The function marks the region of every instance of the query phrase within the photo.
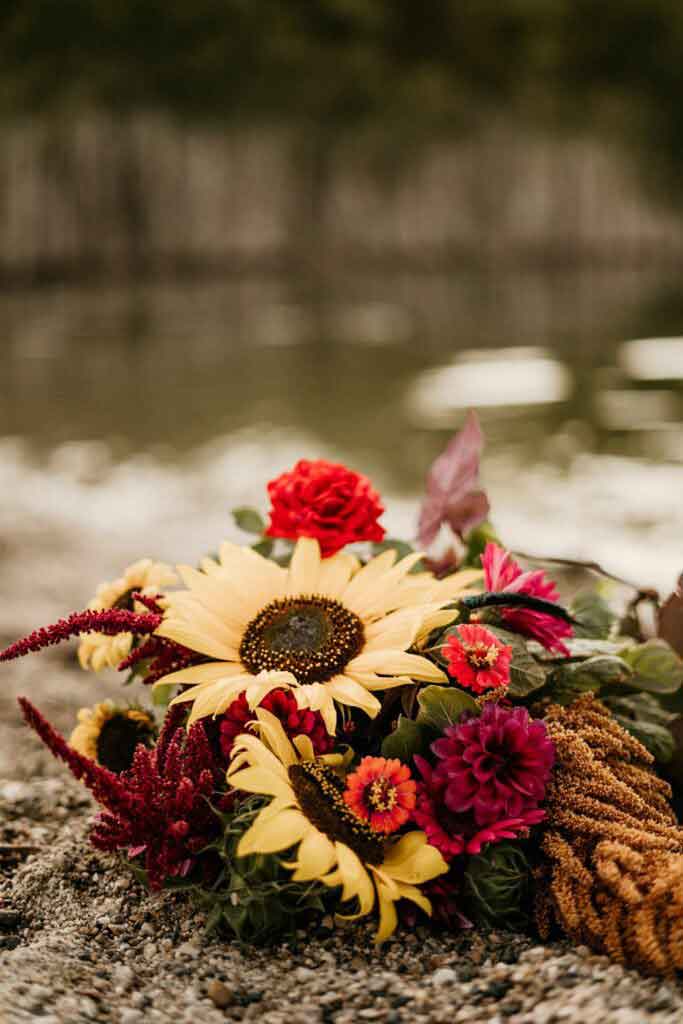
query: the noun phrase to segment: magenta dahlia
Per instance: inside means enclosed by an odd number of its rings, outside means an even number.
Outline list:
[[[327,731],[320,712],[298,707],[293,692],[276,688],[263,698],[260,705],[278,718],[287,736],[293,738],[299,735],[309,736],[316,756],[328,753],[333,749],[335,740]],[[233,744],[237,736],[247,731],[248,723],[256,721],[255,711],[249,708],[244,692],[233,702],[219,719],[219,731],[221,751],[225,758],[229,759]]]
[[[559,601],[559,594],[553,581],[547,578],[543,570],[524,571],[508,552],[493,542],[486,544],[482,559],[487,591],[526,595],[554,602]],[[526,608],[500,609],[500,616],[510,629],[536,640],[548,650],[568,655],[569,651],[561,639],[572,635],[572,628],[570,624],[549,614]]]
[[[437,759],[436,775],[446,782],[442,797],[449,810],[456,814],[471,811],[478,826],[491,826],[497,822],[522,816],[526,811],[535,810],[543,799],[555,758],[554,745],[548,738],[544,722],[531,719],[526,709],[497,703],[485,704],[479,716],[465,714],[458,723],[446,729],[443,737],[433,743],[431,748]]]
[[[478,854],[487,843],[494,843],[518,837],[544,818],[545,813],[541,808],[528,809],[514,817],[505,817],[485,825],[477,824],[472,809],[458,814],[446,804],[445,795],[448,785],[448,779],[434,771],[424,758],[416,756],[415,761],[422,778],[417,784],[416,806],[412,815],[414,821],[425,833],[430,844],[439,850],[446,861],[450,862],[462,854]]]

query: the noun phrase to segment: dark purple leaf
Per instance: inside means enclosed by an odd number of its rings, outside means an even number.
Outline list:
[[[683,657],[683,573],[678,581],[677,588],[662,605],[658,611],[657,626],[657,632],[659,637],[667,641],[678,654]]]
[[[433,463],[427,478],[426,496],[421,508],[418,529],[418,542],[423,547],[428,547],[435,539],[442,524],[446,521],[456,534],[462,535],[484,520],[489,512],[489,502],[479,483],[479,465],[484,439],[476,413],[470,409],[463,427],[449,443],[446,449]]]

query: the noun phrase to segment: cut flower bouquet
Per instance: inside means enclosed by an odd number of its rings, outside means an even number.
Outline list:
[[[151,889],[186,888],[207,914],[209,925],[253,942],[314,924],[331,909],[341,918],[375,917],[378,943],[430,916],[439,927],[458,929],[483,924],[557,932],[653,973],[683,970],[683,836],[671,807],[667,764],[676,764],[675,728],[683,679],[683,594],[677,590],[662,607],[650,591],[638,591],[620,618],[602,595],[609,576],[591,564],[598,586],[577,591],[573,562],[565,602],[544,568],[527,568],[497,538],[478,473],[483,437],[474,413],[430,470],[416,546],[384,537],[381,499],[365,477],[339,464],[303,460],[269,484],[269,522],[254,509],[235,510],[236,524],[253,539],[247,546],[226,542],[197,566],[172,567],[145,558],[99,589],[90,606],[9,646],[0,656],[4,662],[76,636],[83,670],[117,669],[139,691],[136,700],[104,701],[81,711],[69,740],[58,733],[26,698],[19,699],[25,719],[51,751],[90,789],[100,807],[90,832],[94,847],[117,855]],[[641,606],[653,606],[655,624],[642,625]]]

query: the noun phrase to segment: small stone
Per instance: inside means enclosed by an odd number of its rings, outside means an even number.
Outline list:
[[[315,972],[309,968],[302,966],[296,969],[294,976],[297,981],[303,983],[312,981],[315,976]]]
[[[224,983],[217,979],[214,979],[208,983],[207,992],[208,997],[214,1004],[218,1008],[223,1009],[231,1005],[234,1000],[234,994]]]

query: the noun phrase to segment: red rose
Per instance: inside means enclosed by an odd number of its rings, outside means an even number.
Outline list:
[[[269,536],[294,540],[301,537],[318,539],[323,557],[330,556],[351,542],[364,541],[382,541],[385,531],[377,521],[384,509],[368,478],[341,465],[321,460],[314,461],[300,460],[293,469],[282,474],[267,485],[271,502]]]

